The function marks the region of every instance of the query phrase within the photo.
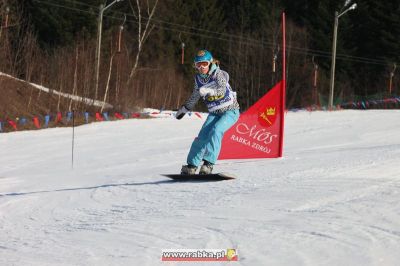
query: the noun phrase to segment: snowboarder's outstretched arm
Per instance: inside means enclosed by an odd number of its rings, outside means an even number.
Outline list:
[[[184,115],[191,110],[192,110],[200,98],[202,96],[200,96],[198,88],[196,82],[195,82],[193,91],[191,95],[184,105],[182,105],[176,114],[176,118],[179,119],[183,118]]]

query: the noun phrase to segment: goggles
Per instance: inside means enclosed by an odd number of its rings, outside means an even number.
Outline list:
[[[203,62],[199,62],[195,63],[195,67],[198,69],[202,68],[203,69],[207,68],[208,66],[209,68],[210,63],[209,61],[205,61]]]

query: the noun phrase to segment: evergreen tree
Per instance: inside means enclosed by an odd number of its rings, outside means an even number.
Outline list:
[[[98,12],[98,7],[103,0],[89,0],[82,2],[71,0],[60,0],[56,1],[52,0],[22,0],[25,14],[37,35],[39,43],[44,47],[48,48],[60,46],[71,45],[76,35],[85,29],[94,37],[96,33],[96,29]]]
[[[324,77],[320,86],[325,95],[328,89],[331,59],[334,17],[335,11],[343,11],[345,0],[296,0],[234,0],[226,1],[204,0],[163,0],[158,3],[157,11],[152,23],[154,27],[140,57],[142,66],[159,68],[165,66],[177,69],[191,83],[194,70],[191,66],[193,56],[198,49],[209,49],[222,63],[223,68],[233,73],[232,78],[241,89],[246,90],[246,100],[259,97],[259,93],[255,91],[259,84],[269,84],[271,79],[271,60],[279,39],[280,17],[281,11],[285,10],[287,19],[290,29],[297,32],[291,35],[290,59],[288,63],[293,62],[296,66],[289,65],[291,85],[300,84],[296,93],[308,93],[307,78],[313,56],[319,67],[320,75]],[[360,95],[368,95],[386,90],[389,68],[400,61],[400,43],[397,38],[400,34],[400,4],[398,0],[389,0],[382,2],[372,0],[354,1],[358,4],[357,8],[340,17],[337,44],[335,91],[339,93],[345,90]],[[97,31],[97,21],[100,4],[110,4],[112,0],[21,0],[17,3],[22,6],[23,13],[36,33],[39,42],[44,49],[52,49],[75,45],[76,35],[85,30],[85,36],[95,40]],[[104,14],[103,29],[103,60],[109,57],[111,33],[115,33],[115,25],[120,25],[124,14],[128,14],[124,32],[125,47],[128,48],[128,58],[135,54],[135,48],[138,26],[137,21],[132,14],[131,5],[135,6],[136,2],[132,0],[125,0],[115,5]],[[185,64],[181,66],[181,43],[185,42]],[[18,9],[16,1],[8,0],[11,10]],[[144,7],[147,1],[141,1]],[[146,20],[145,11],[142,15]]]

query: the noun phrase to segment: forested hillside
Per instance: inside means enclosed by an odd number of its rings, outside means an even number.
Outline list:
[[[0,36],[0,71],[56,90],[109,102],[118,110],[128,110],[136,107],[175,108],[181,105],[192,90],[194,69],[192,65],[193,56],[198,49],[209,49],[221,63],[221,68],[229,72],[231,85],[237,92],[242,109],[246,109],[268,90],[281,76],[281,13],[285,10],[287,21],[287,108],[326,105],[329,92],[333,31],[335,11],[342,12],[356,1],[275,0],[232,0],[226,1],[204,0],[151,0],[147,1],[124,0],[120,1],[88,0],[0,0],[0,14],[2,25]],[[396,68],[400,61],[400,2],[396,0],[379,1],[365,0],[357,2],[357,8],[340,16],[338,30],[335,87],[335,103],[364,99],[372,99],[398,95],[400,88],[400,71]],[[99,80],[96,79],[99,9],[104,8],[99,66]]]

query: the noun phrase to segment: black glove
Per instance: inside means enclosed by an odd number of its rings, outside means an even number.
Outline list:
[[[177,112],[175,116],[177,120],[178,119],[179,120],[183,118],[184,116],[189,110],[183,105]]]

